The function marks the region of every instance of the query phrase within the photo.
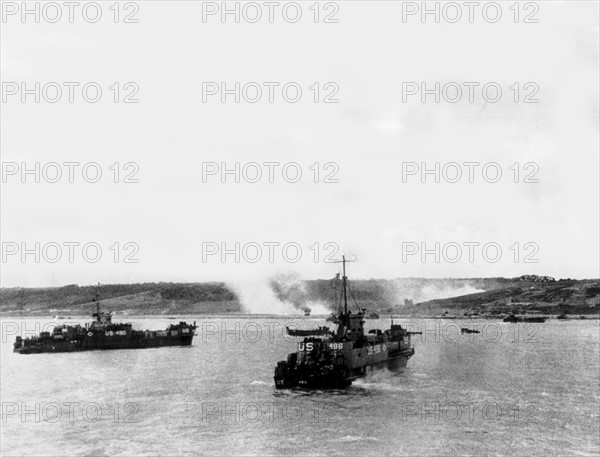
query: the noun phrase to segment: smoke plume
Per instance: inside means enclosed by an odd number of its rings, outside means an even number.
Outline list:
[[[308,312],[312,315],[325,315],[331,313],[326,304],[319,300],[311,299],[304,283],[297,275],[287,274],[259,280],[233,283],[229,285],[237,295],[245,312],[252,314],[297,315],[303,315]]]

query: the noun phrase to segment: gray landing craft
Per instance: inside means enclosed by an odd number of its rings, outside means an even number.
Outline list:
[[[39,336],[24,339],[18,335],[14,344],[14,351],[23,354],[58,352],[68,352],[94,350],[127,349],[153,348],[167,346],[190,346],[195,335],[196,323],[191,325],[184,322],[169,325],[165,330],[153,331],[134,330],[131,323],[112,323],[112,317],[110,313],[100,311],[99,302],[96,299],[96,312],[91,315],[97,319],[84,327],[80,325],[72,326],[64,325],[54,327],[53,332],[41,332]]]
[[[293,336],[305,336],[302,342],[298,342],[298,351],[288,355],[287,360],[278,362],[274,375],[276,389],[301,388],[314,389],[343,388],[349,386],[353,380],[366,375],[368,372],[379,369],[403,367],[414,353],[414,348],[410,342],[411,334],[419,332],[409,332],[398,325],[391,323],[391,327],[385,331],[371,330],[365,334],[364,326],[365,310],[361,309],[355,314],[348,310],[347,294],[348,288],[346,273],[346,260],[343,256],[343,311],[341,306],[335,319],[331,319],[337,324],[337,331],[324,334],[323,330],[328,327],[316,329],[309,337],[306,331],[299,332],[289,329],[288,333]]]

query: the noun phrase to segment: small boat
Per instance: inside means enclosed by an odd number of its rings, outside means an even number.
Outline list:
[[[338,316],[334,313],[331,314],[331,315],[327,317],[326,322],[331,322],[337,324],[338,322]]]
[[[328,335],[332,333],[328,327],[322,327],[320,326],[316,329],[307,329],[309,330],[301,329],[291,329],[286,326],[286,330],[288,335],[293,336],[313,336]]]
[[[461,328],[461,333],[465,333],[469,334],[476,333],[480,333],[480,331],[478,330],[466,328]]]
[[[375,312],[372,312],[365,317],[368,319],[379,319],[380,315]]]

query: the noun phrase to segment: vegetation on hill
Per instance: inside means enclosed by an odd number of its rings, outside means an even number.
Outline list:
[[[490,315],[510,313],[540,312],[547,314],[596,314],[600,312],[600,280],[555,280],[549,277],[529,275],[517,278],[490,278],[440,279],[412,278],[355,280],[350,283],[349,304],[372,311],[411,315]],[[209,314],[242,313],[245,308],[233,288],[224,283],[213,282],[209,283],[155,283],[84,286],[71,285],[55,288],[0,288],[0,311],[2,315],[82,316],[91,314],[94,298],[98,295],[103,307],[121,314],[142,315]],[[274,278],[268,282],[273,296],[300,309],[310,308],[311,303],[320,302],[334,310],[340,298],[340,280],[283,281]]]
[[[493,315],[513,313],[518,314],[540,313],[549,315],[558,314],[600,314],[600,280],[562,280],[553,282],[535,282],[525,281],[518,285],[464,296],[432,300],[413,306],[406,310],[408,314],[422,314],[438,315],[446,313],[454,315]]]

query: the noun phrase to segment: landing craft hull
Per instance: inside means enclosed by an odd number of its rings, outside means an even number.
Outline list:
[[[13,351],[22,354],[38,354],[52,352],[73,352],[103,350],[120,349],[141,349],[171,346],[191,346],[193,336],[178,336],[170,337],[166,337],[146,338],[116,341],[102,341],[84,340],[64,341],[38,344],[29,346],[16,347]]]
[[[513,315],[509,315],[509,316],[503,319],[503,322],[514,323],[543,323],[547,320],[546,319],[545,317],[517,317]]]
[[[317,375],[308,374],[304,375],[296,373],[289,373],[285,375],[275,375],[274,378],[275,384],[277,389],[290,389],[294,388],[313,389],[341,389],[347,387],[352,384],[352,379],[348,377],[346,373],[333,373]]]
[[[304,373],[297,369],[289,369],[284,365],[278,365],[274,378],[275,385],[277,389],[289,389],[293,388],[312,389],[342,389],[351,385],[354,380],[364,377],[373,372],[386,369],[393,370],[406,366],[409,359],[414,353],[414,349],[412,348],[399,354],[384,360],[371,364],[353,368],[349,367],[340,367],[333,371],[318,374],[307,372]]]
[[[194,337],[193,328],[184,329],[182,334],[182,329],[162,332],[154,332],[122,331],[123,336],[114,331],[100,332],[89,332],[89,334],[78,334],[63,338],[48,337],[32,339],[22,339],[18,338],[14,345],[14,352],[21,354],[38,354],[52,352],[74,352],[119,349],[136,349],[153,348],[169,346],[190,346]]]

